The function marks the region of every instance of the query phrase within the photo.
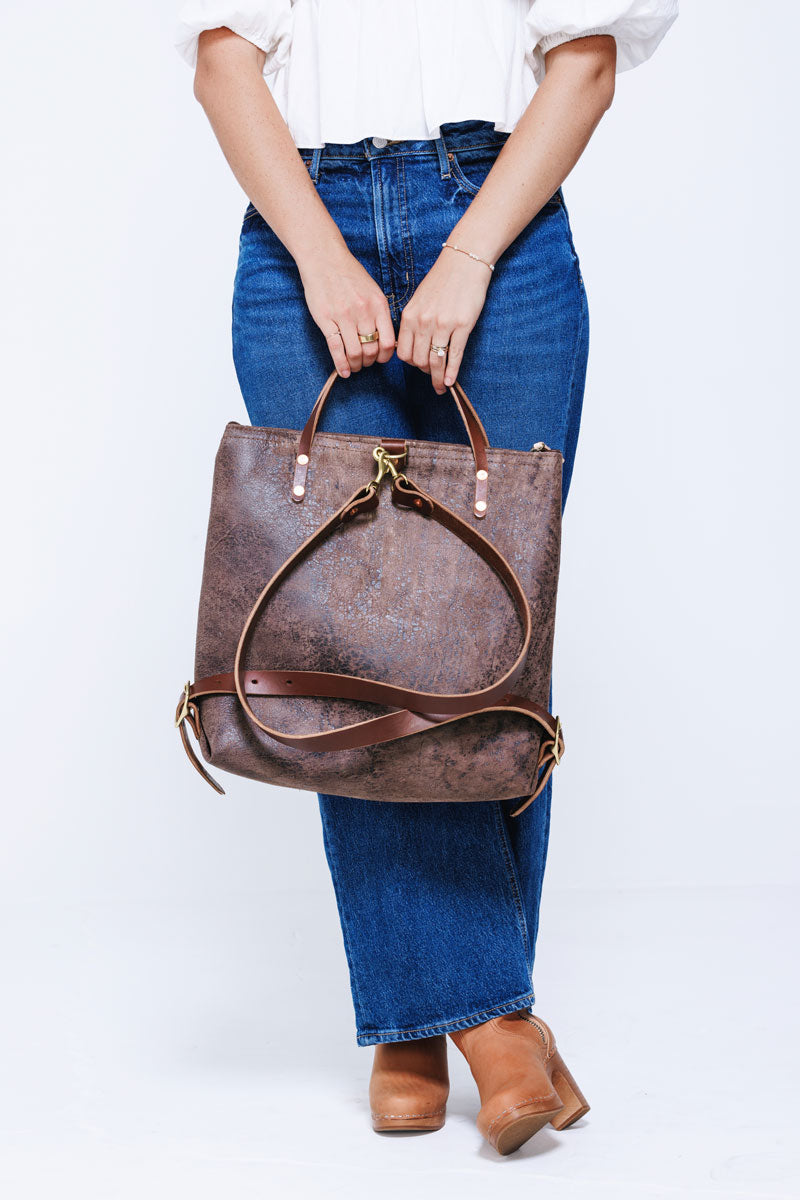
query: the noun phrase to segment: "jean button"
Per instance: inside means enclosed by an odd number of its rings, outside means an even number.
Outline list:
[[[373,145],[377,148],[384,148],[387,144],[387,139],[380,137],[373,137],[372,141]]]

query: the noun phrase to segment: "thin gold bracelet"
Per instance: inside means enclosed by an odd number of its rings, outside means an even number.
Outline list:
[[[462,254],[468,254],[469,258],[474,258],[476,263],[483,263],[483,266],[488,266],[488,270],[494,271],[494,263],[487,263],[485,258],[481,258],[469,250],[464,250],[463,246],[457,246],[455,241],[443,241],[440,245],[446,246],[448,250],[456,250]]]

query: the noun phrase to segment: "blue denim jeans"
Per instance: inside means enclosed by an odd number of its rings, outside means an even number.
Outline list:
[[[551,786],[516,819],[508,815],[518,801],[408,803],[369,801],[339,795],[319,794],[325,850],[332,878],[349,970],[358,1044],[417,1039],[466,1027],[533,1004],[532,973],[550,820]],[[568,491],[579,429],[588,347],[588,316],[585,291],[560,188],[501,256],[490,281],[486,303],[466,347],[458,378],[478,411],[493,446],[527,450],[539,439],[564,452],[563,495]],[[484,120],[442,124],[439,139],[375,145],[372,139],[299,150],[316,187],[351,250],[385,292],[397,335],[401,312],[485,178],[508,135]],[[325,339],[309,314],[295,261],[251,204],[243,219],[233,301],[233,358],[251,424],[300,430],[332,365]],[[318,429],[464,443],[468,440],[449,393],[437,396],[426,374],[394,357],[335,382]]]

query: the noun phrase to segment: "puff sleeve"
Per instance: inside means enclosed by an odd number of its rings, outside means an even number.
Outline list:
[[[267,56],[263,70],[264,76],[273,73],[288,62],[292,35],[292,0],[186,0],[179,13],[174,43],[179,53],[191,67],[196,67],[199,35],[205,30],[226,27],[260,48]]]
[[[525,22],[527,56],[530,60],[537,83],[541,83],[545,73],[544,56],[547,51],[567,41],[581,37],[604,34],[613,35],[617,44],[617,72],[636,67],[651,56],[678,15],[678,0],[532,0]]]

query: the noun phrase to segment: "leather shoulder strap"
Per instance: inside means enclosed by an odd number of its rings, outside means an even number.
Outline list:
[[[515,661],[493,684],[473,692],[448,694],[431,693],[358,677],[337,676],[341,691],[329,694],[402,706],[419,714],[464,715],[499,700],[513,688],[524,668],[532,632],[532,616],[527,598],[516,574],[507,560],[490,541],[452,511],[403,476],[399,475],[392,479],[392,500],[397,505],[409,508],[436,521],[473,549],[494,571],[508,590],[521,621],[522,641]],[[259,720],[249,704],[245,687],[243,659],[252,632],[269,599],[293,570],[335,530],[353,520],[356,515],[377,505],[378,489],[371,484],[358,490],[286,560],[265,586],[253,606],[240,635],[233,670],[237,694],[245,712],[257,727],[283,743],[313,749],[345,749],[375,744],[387,740],[385,733],[400,718],[400,714],[390,714],[319,734],[291,735],[282,733]]]
[[[540,726],[542,732],[540,743],[535,790],[509,815],[517,816],[541,794],[555,766],[560,762],[565,746],[560,720],[527,698],[510,693],[496,704],[479,709],[479,713],[494,711],[515,711],[527,716]],[[176,712],[176,721],[186,754],[196,770],[213,789],[224,796],[225,791],[198,758],[185,730],[188,724],[199,741],[199,715],[195,698],[213,695],[236,694],[233,672],[208,677],[188,686],[181,695]],[[286,694],[279,690],[279,679],[285,672],[253,672],[252,685],[248,674],[248,691],[254,695],[277,695]],[[410,722],[396,737],[403,737],[430,727],[431,721]],[[461,719],[452,717],[435,724]],[[304,691],[297,691],[293,694],[310,694]]]

